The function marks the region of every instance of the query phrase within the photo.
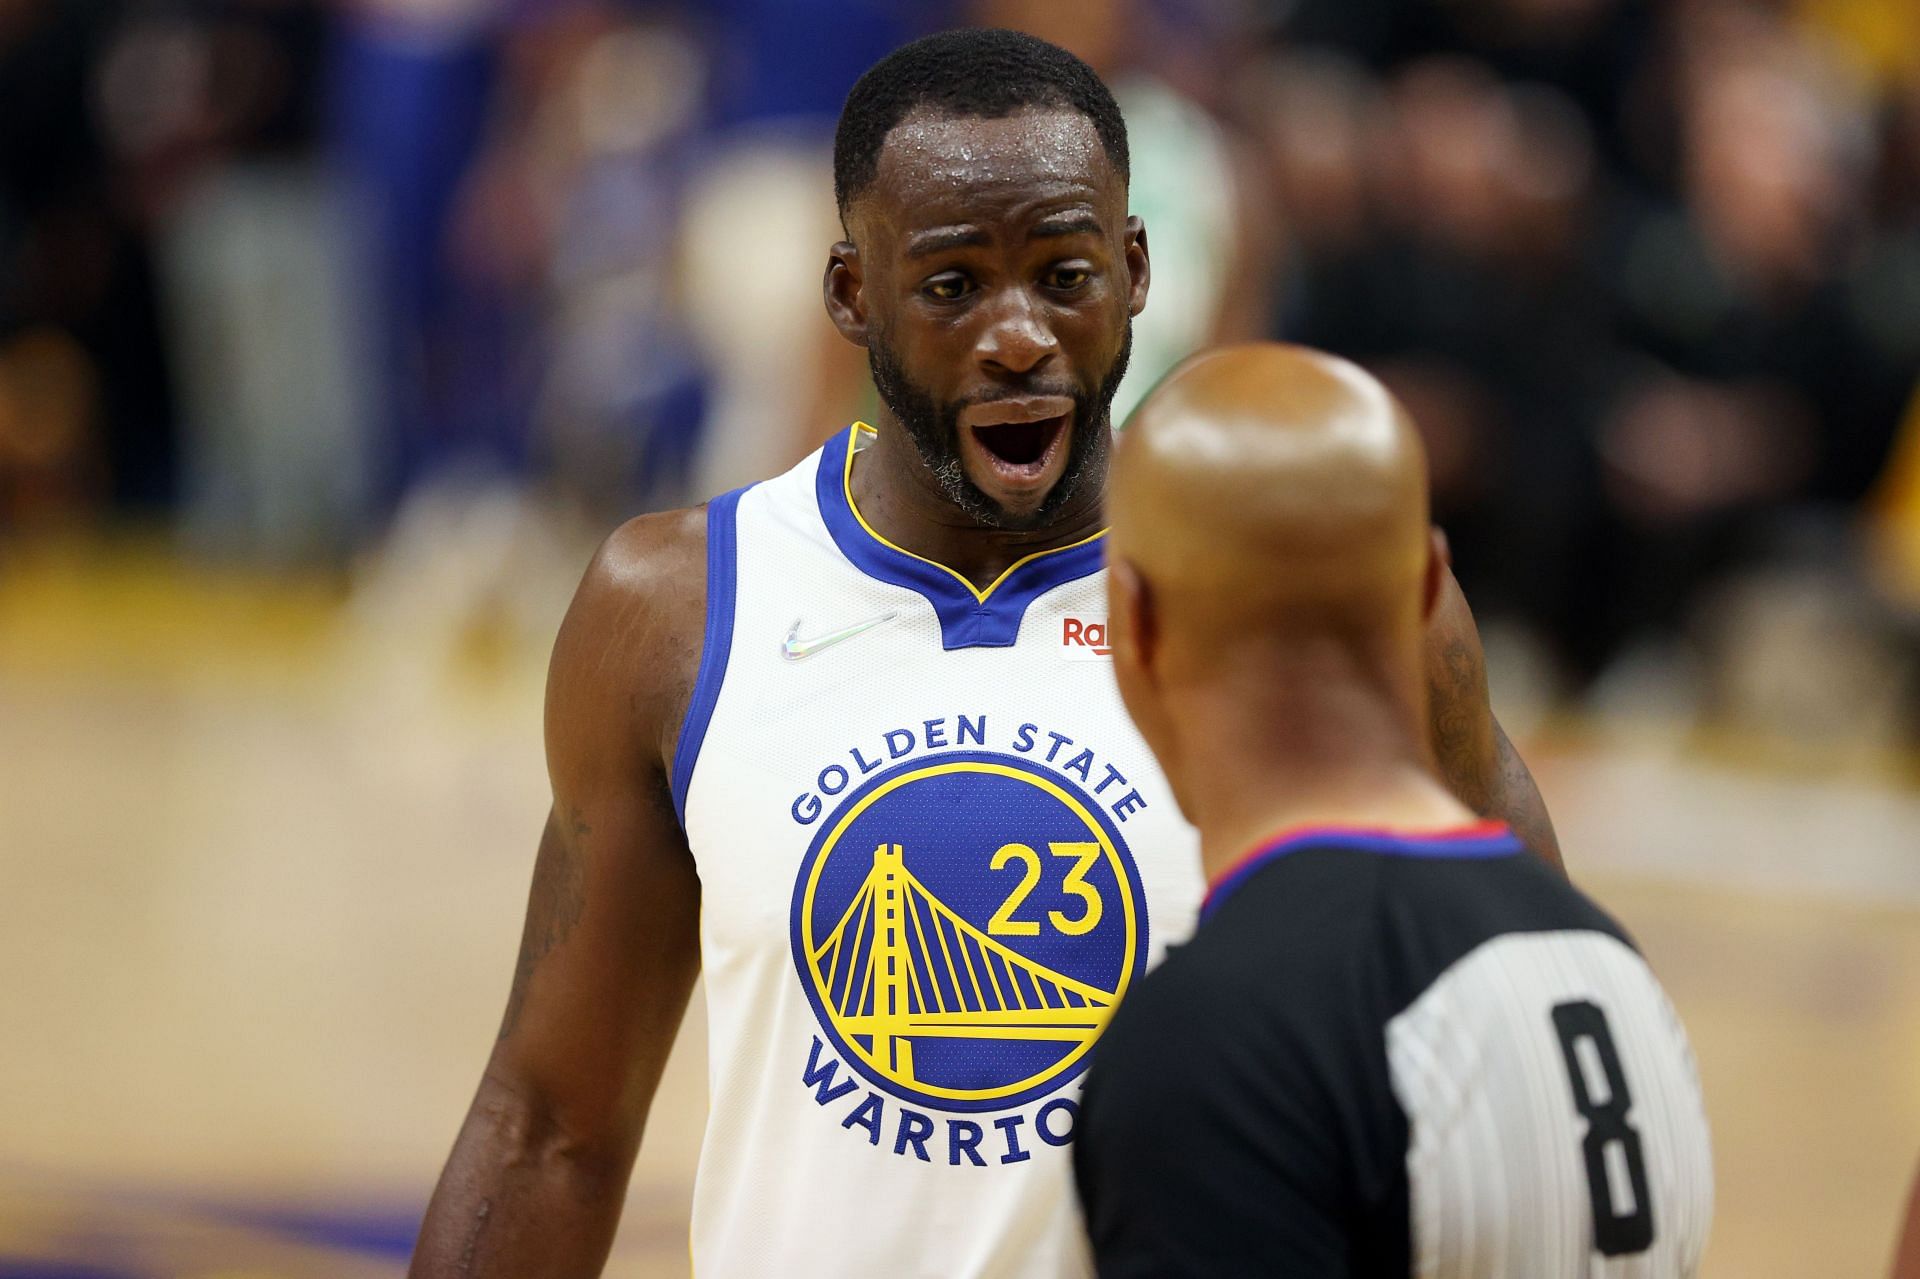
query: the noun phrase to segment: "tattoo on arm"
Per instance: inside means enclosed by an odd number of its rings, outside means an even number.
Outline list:
[[[559,813],[552,814],[543,833],[534,871],[526,920],[510,996],[498,1036],[501,1041],[510,1036],[518,1023],[529,982],[542,961],[567,939],[583,915],[585,902],[585,875],[579,842],[592,831],[576,810],[571,813],[563,833]]]
[[[1449,638],[1429,668],[1433,746],[1443,779],[1460,800],[1482,816],[1505,821],[1523,842],[1552,866],[1563,868],[1557,838],[1539,790],[1527,767],[1492,714],[1484,662],[1475,645],[1459,635]]]
[[[1530,849],[1564,874],[1565,868],[1555,829],[1537,785],[1528,767],[1495,719],[1492,724],[1499,756],[1502,801],[1499,814]]]
[[[1433,746],[1443,778],[1462,801],[1477,812],[1487,816],[1493,805],[1491,758],[1480,724],[1489,700],[1483,663],[1465,640],[1457,636],[1449,639],[1441,653],[1438,668],[1429,662]]]

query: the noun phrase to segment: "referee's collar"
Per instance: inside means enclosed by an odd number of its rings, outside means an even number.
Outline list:
[[[1413,831],[1343,826],[1306,826],[1286,830],[1261,843],[1212,881],[1199,913],[1203,923],[1256,872],[1277,860],[1305,848],[1330,847],[1395,856],[1441,859],[1475,859],[1507,856],[1524,851],[1524,846],[1506,823],[1489,820],[1440,830]]]

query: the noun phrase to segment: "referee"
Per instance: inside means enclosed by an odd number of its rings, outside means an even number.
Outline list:
[[[1201,839],[1211,890],[1196,935],[1130,994],[1095,1051],[1074,1160],[1101,1276],[1665,1277],[1695,1273],[1713,1207],[1709,1139],[1693,1059],[1677,1015],[1625,931],[1497,824],[1480,822],[1437,780],[1427,740],[1421,637],[1440,579],[1445,549],[1428,522],[1424,460],[1412,424],[1384,389],[1354,366],[1298,348],[1256,344],[1191,360],[1151,396],[1122,438],[1112,474],[1110,625],[1120,689]]]

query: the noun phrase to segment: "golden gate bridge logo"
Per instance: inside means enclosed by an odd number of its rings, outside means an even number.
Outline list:
[[[875,849],[873,871],[837,927],[808,958],[829,977],[836,1023],[842,1032],[869,1044],[869,1061],[895,1082],[913,1085],[912,1040],[915,1036],[1060,1040],[1083,1045],[1099,1035],[1117,995],[1036,964],[982,932],[934,897],[905,867],[902,847],[882,845]]]
[[[971,754],[884,773],[852,797],[826,826],[801,871],[795,902],[795,956],[813,1005],[858,1069],[896,1093],[954,1109],[1009,1103],[1062,1083],[1079,1067],[1141,963],[1145,939],[1132,860],[1096,808],[1060,781],[1010,757]]]

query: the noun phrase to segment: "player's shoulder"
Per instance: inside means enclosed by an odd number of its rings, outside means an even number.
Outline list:
[[[704,506],[641,515],[625,521],[602,542],[585,572],[555,642],[548,681],[549,729],[563,729],[573,722],[616,714],[655,742],[669,741],[688,699],[698,668],[705,621],[707,524]]]
[[[661,594],[689,590],[704,595],[707,537],[707,507],[701,506],[637,515],[617,527],[601,543],[581,585],[581,594],[617,600],[643,597],[657,603]]]
[[[707,508],[695,507],[641,515],[627,520],[605,538],[593,557],[579,585],[562,634],[585,631],[592,646],[604,650],[604,645],[636,642],[651,647],[670,634],[692,627],[697,635],[703,620],[706,589]]]

